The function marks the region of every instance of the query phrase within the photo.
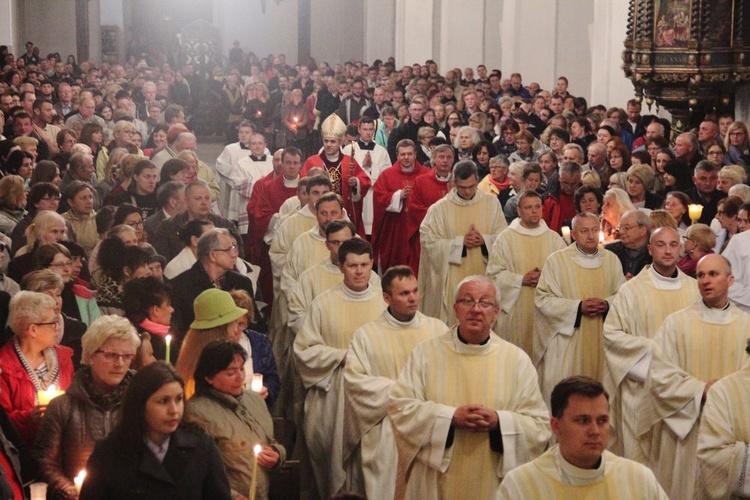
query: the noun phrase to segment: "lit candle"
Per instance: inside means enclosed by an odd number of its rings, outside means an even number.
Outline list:
[[[42,482],[36,482],[29,485],[30,491],[30,496],[31,500],[46,500],[47,484]]]
[[[299,119],[296,115],[294,118],[293,116],[293,120],[295,124],[298,123]]]
[[[84,470],[80,470],[79,472],[74,479],[74,482],[77,493],[80,495],[82,486],[85,478],[86,477],[86,473],[85,468]]]
[[[605,232],[601,231],[599,233],[599,243],[598,248],[603,250],[604,248],[604,244],[605,238],[604,233]]]
[[[251,391],[254,392],[259,393],[262,391],[263,387],[263,375],[261,374],[256,373],[252,375],[251,386]]]
[[[566,226],[561,227],[562,232],[562,236],[566,244],[570,244],[572,240],[571,239],[571,231],[570,227]]]
[[[261,115],[262,117],[262,113],[261,110],[258,110],[256,114],[256,116],[260,117]]]
[[[50,385],[46,390],[37,392],[38,404],[42,406],[45,406],[49,404],[51,400],[60,395],[64,394],[64,391],[56,389],[58,387],[54,385]]]
[[[699,204],[689,204],[688,209],[689,217],[693,223],[697,222],[702,216],[703,206]]]
[[[262,448],[260,444],[258,444],[253,447],[254,455],[253,466],[251,479],[251,483],[249,495],[249,500],[255,500],[256,496],[257,475],[258,471],[258,457],[261,452]]]
[[[170,335],[166,335],[165,338],[166,350],[165,359],[166,363],[170,364],[171,354],[171,346],[172,336]]]

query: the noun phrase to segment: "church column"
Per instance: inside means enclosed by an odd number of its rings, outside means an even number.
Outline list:
[[[612,2],[608,0],[595,0],[594,9],[594,21],[591,32],[592,65],[591,70],[591,85],[589,105],[601,103],[608,107],[613,106],[624,107],[627,101],[635,96],[632,83],[625,77],[621,68],[622,62],[623,42],[626,36],[628,13],[628,2]],[[650,113],[644,103],[643,114]],[[651,112],[656,113],[654,108]]]
[[[17,56],[21,54],[24,49],[24,42],[19,42],[18,7],[18,0],[0,0],[0,35],[0,44],[7,45],[12,52]]]
[[[433,57],[433,0],[396,0],[395,27],[395,49],[396,69],[417,62],[421,63]]]
[[[464,0],[460,2],[444,0],[439,3],[441,11],[439,32],[440,48],[437,63],[442,74],[450,68],[457,67],[463,68],[467,66],[475,67],[484,61],[485,46],[484,48],[485,36],[484,30],[485,8],[491,8],[484,3],[492,4],[494,0]]]
[[[369,64],[376,59],[380,59],[386,61],[388,57],[395,55],[394,33],[396,33],[396,0],[365,0],[364,9],[364,60]]]

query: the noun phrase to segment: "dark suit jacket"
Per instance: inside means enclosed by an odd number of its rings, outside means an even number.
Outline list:
[[[141,499],[174,499],[189,500],[194,499],[227,500],[231,498],[230,487],[220,453],[213,440],[209,435],[197,429],[180,427],[171,435],[168,450],[162,463],[141,443],[132,443],[133,449],[132,453],[123,453],[111,434],[97,444],[87,464],[87,476],[80,495],[80,500],[91,499],[132,500]]]
[[[166,216],[163,209],[158,209],[155,213],[147,218],[144,222],[144,230],[146,231],[149,241],[154,241],[155,235],[161,223],[165,220]]]
[[[188,222],[188,215],[186,211],[169,219],[162,221],[155,233],[152,243],[157,252],[169,261],[173,259],[185,246],[180,238],[178,232],[181,227]],[[213,223],[215,227],[228,229],[237,242],[240,257],[244,259],[244,244],[235,224],[235,223],[224,218],[213,214],[209,214],[207,219]]]
[[[189,269],[180,274],[170,281],[172,288],[171,300],[174,311],[172,318],[172,329],[179,337],[183,338],[194,318],[193,302],[198,295],[205,290],[215,286],[205,271],[199,260]],[[221,289],[227,291],[242,289],[248,292],[251,297],[255,298],[255,293],[250,279],[234,271],[230,271],[223,277]],[[255,323],[251,329],[265,333],[266,329],[262,317],[256,304],[255,306]]]

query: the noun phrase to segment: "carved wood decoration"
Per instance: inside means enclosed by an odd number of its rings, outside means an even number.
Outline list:
[[[716,112],[731,108],[736,84],[750,81],[749,59],[746,55],[750,48],[746,34],[749,20],[745,19],[744,0],[630,0],[623,63],[624,74],[633,82],[636,97],[650,107],[655,103],[668,109],[674,115],[677,130],[687,128],[707,112]]]

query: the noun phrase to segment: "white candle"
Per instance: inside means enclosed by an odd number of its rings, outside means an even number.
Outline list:
[[[47,484],[42,482],[36,482],[30,484],[29,489],[30,487],[30,496],[31,500],[46,500]]]
[[[262,449],[262,445],[258,444],[253,447],[254,455],[253,466],[251,479],[251,483],[249,495],[249,500],[255,500],[256,496],[257,475],[258,471],[258,457]]]
[[[49,404],[51,400],[60,395],[64,394],[64,391],[58,390],[54,384],[49,386],[46,390],[37,392],[38,404],[44,406]]]
[[[166,335],[165,338],[166,350],[165,359],[166,363],[170,364],[171,356],[171,346],[172,336],[170,335]]]
[[[86,476],[86,472],[85,469],[80,471],[79,472],[74,479],[74,482],[77,493],[80,495],[81,489]]]
[[[263,387],[263,375],[258,373],[254,373],[252,377],[251,384],[251,391],[254,392],[259,393],[262,391]]]
[[[565,242],[568,246],[571,242],[571,231],[570,227],[566,226],[561,227],[562,232],[562,236]]]
[[[604,249],[604,244],[605,238],[604,233],[605,232],[601,231],[599,233],[599,243],[598,248],[600,249]]]

